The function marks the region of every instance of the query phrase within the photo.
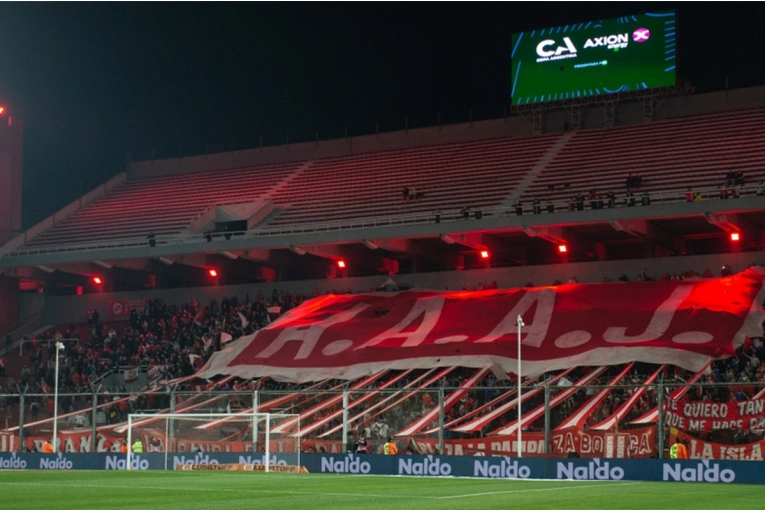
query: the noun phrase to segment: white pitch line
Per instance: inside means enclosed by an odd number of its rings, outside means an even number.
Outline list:
[[[188,487],[165,487],[128,485],[124,486],[114,485],[86,484],[18,482],[0,482],[0,486],[7,485],[62,487],[81,489],[85,488],[106,489],[135,489],[165,491],[183,491],[241,493],[272,494],[278,494],[294,496],[333,496],[387,498],[401,498],[431,500],[444,500],[484,496],[566,490],[596,487],[608,487],[638,485],[642,482],[600,484],[596,485],[589,484],[578,486],[572,486],[568,485],[557,487],[484,492],[446,496],[429,496],[390,494],[358,493],[317,492],[307,491],[295,491],[264,489],[232,489]]]
[[[563,490],[567,490],[597,487],[607,487],[622,486],[637,485],[642,482],[633,482],[631,483],[603,484],[596,485],[568,486],[534,489],[525,489],[502,491],[497,491],[446,496],[441,496],[436,499],[453,499],[470,497],[494,495],[537,492]]]

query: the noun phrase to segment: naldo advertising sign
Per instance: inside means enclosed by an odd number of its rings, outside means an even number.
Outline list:
[[[499,479],[595,480],[600,481],[664,481],[670,483],[730,483],[765,484],[765,463],[754,461],[716,461],[703,459],[685,460],[627,459],[603,459],[597,458],[575,459],[420,455],[401,455],[309,454],[300,454],[301,465],[312,473],[363,475],[425,476],[430,477],[463,477]],[[0,457],[0,470],[27,470],[32,469],[55,470],[124,470],[127,466],[126,456],[112,453],[62,453],[54,454],[1,452]],[[182,456],[160,453],[148,453],[132,455],[130,470],[174,470],[180,465],[211,465],[238,462],[256,465],[264,460],[261,456],[232,457],[230,453],[210,453]],[[275,455],[269,460],[272,465],[284,464],[284,459]]]

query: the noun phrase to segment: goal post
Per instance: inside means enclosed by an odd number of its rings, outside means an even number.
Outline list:
[[[127,470],[132,467],[137,455],[151,457],[156,463],[161,456],[165,469],[177,469],[183,465],[240,464],[254,468],[259,464],[263,466],[262,470],[270,472],[275,465],[300,466],[301,435],[300,430],[300,415],[294,414],[241,412],[243,413],[184,413],[150,414],[137,413],[129,414],[125,432],[127,444],[126,462]]]

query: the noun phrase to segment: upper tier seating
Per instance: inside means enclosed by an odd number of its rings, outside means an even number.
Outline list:
[[[516,139],[506,138],[378,153],[316,161],[299,176],[275,194],[273,198],[276,207],[286,209],[270,225],[295,225],[345,219],[376,217],[388,215],[453,210],[468,206],[474,209],[495,206],[503,202],[558,138],[554,135],[535,138]],[[411,187],[425,196],[419,199],[404,201],[402,191],[404,186]]]
[[[695,190],[717,188],[725,184],[726,172],[739,170],[744,172],[746,184],[753,184],[765,178],[765,108],[677,119],[647,124],[577,132],[559,152],[523,194],[521,199],[526,203],[536,200],[566,201],[578,194],[586,195],[593,189],[602,194],[611,191],[621,198],[626,192],[625,180],[630,173],[640,173],[642,184],[639,193],[646,191],[653,195],[673,190],[680,196],[690,187]]]
[[[724,184],[727,171],[743,171],[747,185],[765,179],[765,109],[752,109],[612,128],[576,132],[558,148],[554,144],[564,141],[556,134],[519,139],[503,138],[397,150],[319,160],[133,180],[123,184],[28,242],[26,247],[53,247],[90,242],[115,242],[129,238],[142,238],[152,231],[158,238],[186,234],[191,222],[211,206],[272,199],[275,211],[259,228],[284,229],[340,221],[396,216],[404,222],[409,214],[453,213],[466,206],[476,211],[498,206],[519,195],[525,206],[534,200],[552,201],[559,210],[578,193],[585,196],[593,189],[602,194],[612,191],[621,199],[626,191],[625,180],[630,173],[641,173],[643,190],[650,193],[654,202],[662,200],[661,193],[671,192],[675,201],[690,187],[708,194]],[[405,186],[425,195],[417,200],[402,200],[402,191]],[[524,182],[533,170],[539,172],[529,185]]]
[[[259,199],[282,180],[293,173],[300,163],[290,163],[252,168],[246,168],[143,179],[129,181],[44,232],[28,243],[28,247],[52,246],[140,237],[145,237],[150,231],[157,236],[177,234],[189,227],[190,223],[210,206],[246,202]]]

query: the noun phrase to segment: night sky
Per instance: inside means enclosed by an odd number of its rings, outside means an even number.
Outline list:
[[[680,80],[692,82],[698,92],[723,90],[726,74],[732,88],[764,84],[765,37],[763,33],[764,3],[525,3],[404,3],[240,4],[74,3],[0,3],[0,100],[15,117],[23,119],[25,130],[24,225],[25,229],[123,169],[128,151],[134,160],[176,156],[218,151],[264,145],[313,140],[317,130],[321,139],[341,137],[346,127],[350,136],[374,132],[403,129],[406,116],[410,127],[434,126],[440,113],[443,123],[467,122],[471,108],[474,119],[499,118],[509,101],[511,32],[669,8],[678,9]]]

